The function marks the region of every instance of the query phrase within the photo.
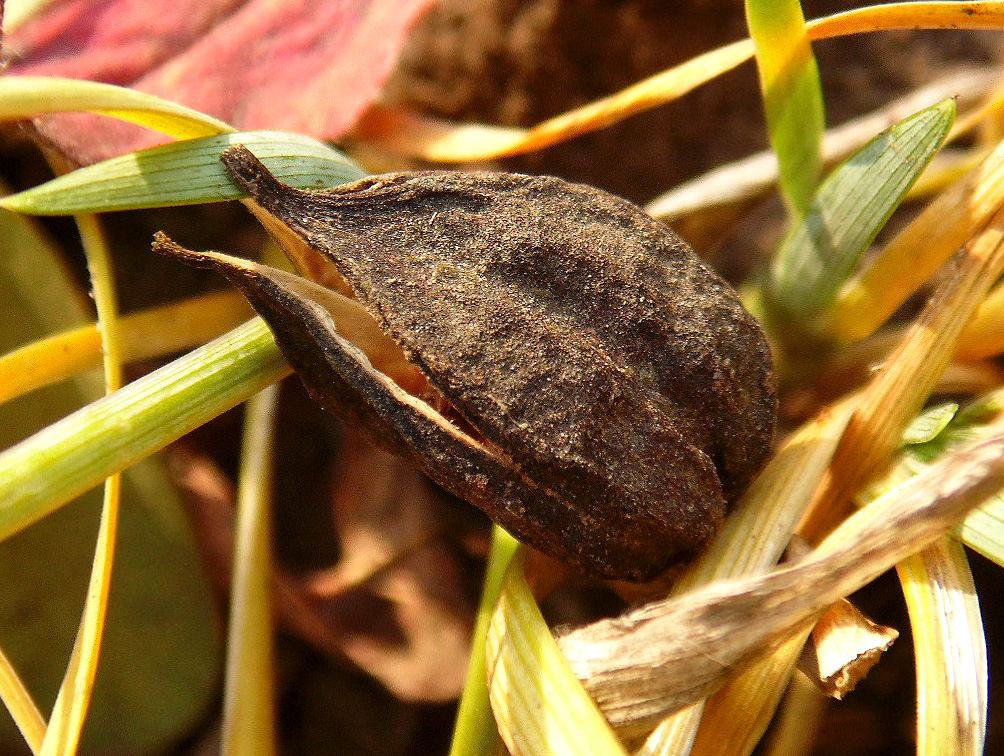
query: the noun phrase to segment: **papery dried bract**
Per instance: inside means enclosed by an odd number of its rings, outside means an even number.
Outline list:
[[[302,192],[280,184],[246,148],[231,148],[222,157],[232,175],[266,211],[291,229],[345,277],[358,299],[431,384],[431,394],[447,403],[442,414],[408,396],[351,354],[321,307],[277,290],[267,271],[237,272],[217,260],[202,260],[232,277],[276,331],[281,346],[319,403],[343,412],[360,401],[369,409],[352,411],[381,442],[409,455],[437,482],[480,507],[521,540],[597,575],[644,580],[700,550],[715,533],[728,507],[766,460],[773,433],[777,407],[769,351],[760,326],[741,306],[731,288],[706,267],[676,235],[631,204],[601,191],[552,178],[500,173],[418,172],[379,176],[323,192]]]

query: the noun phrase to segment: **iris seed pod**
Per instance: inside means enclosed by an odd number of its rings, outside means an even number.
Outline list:
[[[503,173],[417,172],[380,175],[324,191],[300,191],[282,184],[244,147],[233,147],[221,156],[235,182],[252,196],[266,225],[290,237],[299,276],[216,253],[189,252],[159,235],[155,249],[221,272],[240,288],[274,331],[278,344],[317,402],[367,431],[375,442],[413,460],[434,481],[480,508],[520,540],[599,577],[646,580],[699,552],[718,530],[729,507],[763,465],[771,446],[776,416],[776,394],[768,345],[758,322],[741,306],[732,288],[705,265],[679,237],[631,203],[596,189],[552,178]]]

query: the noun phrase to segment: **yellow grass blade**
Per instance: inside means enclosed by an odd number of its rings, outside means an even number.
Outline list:
[[[94,560],[80,627],[40,750],[40,756],[59,756],[76,753],[91,699],[105,624],[119,515],[121,477],[117,473],[106,480],[103,505]],[[106,392],[110,394],[122,386],[122,368],[114,278],[108,248],[95,216],[81,216],[77,219],[87,259],[102,336]]]
[[[0,700],[10,714],[33,754],[39,754],[46,729],[46,723],[31,695],[16,672],[7,656],[0,649]]]
[[[945,537],[897,566],[910,615],[917,670],[917,756],[981,756],[985,744],[988,698],[988,675],[985,638],[976,591],[964,549],[956,540]]]
[[[884,369],[866,388],[861,405],[851,421],[836,453],[826,482],[815,502],[811,518],[801,529],[809,541],[816,540],[849,512],[852,495],[889,460],[910,420],[918,413],[950,361],[959,335],[994,281],[1004,272],[1004,211],[998,211],[989,224],[968,245],[952,274],[934,295]]]
[[[747,39],[705,53],[611,95],[555,117],[528,129],[494,127],[480,124],[457,124],[384,108],[375,108],[356,126],[356,136],[398,153],[435,162],[458,162],[484,160],[533,151],[604,127],[637,113],[674,100],[750,59],[754,50],[752,42]],[[885,30],[927,28],[1004,29],[1004,5],[996,2],[904,2],[858,9],[809,22],[807,28],[810,40],[815,40]]]
[[[272,586],[270,508],[273,468],[273,432],[279,394],[278,386],[274,384],[248,400],[239,481],[236,533],[227,652],[221,744],[221,753],[225,756],[271,756],[276,753],[276,725],[271,598]]]
[[[237,292],[224,291],[202,295],[185,301],[134,313],[120,318],[120,343],[123,363],[164,356],[200,345],[236,326],[254,314],[244,298]],[[77,375],[101,364],[101,333],[96,323],[54,335],[30,344],[0,357],[0,403]]]
[[[233,127],[210,116],[149,94],[113,85],[81,80],[49,77],[17,76],[4,76],[0,81],[0,121],[29,119],[48,113],[78,111],[90,112],[134,123],[180,140],[234,131]]]
[[[590,697],[572,672],[543,619],[523,575],[523,561],[518,554],[510,563],[488,631],[487,664],[490,699],[500,733],[513,756],[626,756],[626,752]]]
[[[824,411],[789,438],[746,493],[709,549],[676,586],[672,595],[680,596],[703,585],[744,575],[760,573],[775,565],[788,544],[795,526],[811,499],[856,405],[853,398]],[[777,656],[740,677],[719,694],[720,699],[701,719],[702,707],[697,705],[670,716],[645,743],[646,753],[684,753],[695,738],[706,747],[725,748],[727,740],[746,741],[762,734],[800,652],[802,643],[793,643],[790,658]],[[733,706],[766,713],[763,717],[733,716]]]

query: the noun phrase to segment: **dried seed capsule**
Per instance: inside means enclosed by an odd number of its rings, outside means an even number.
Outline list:
[[[758,323],[743,309],[732,289],[697,258],[681,238],[628,202],[595,189],[552,178],[500,173],[417,172],[382,175],[321,192],[302,192],[279,183],[249,151],[238,146],[222,156],[232,176],[262,208],[306,243],[297,264],[316,279],[332,265],[381,329],[401,350],[414,374],[392,380],[347,340],[332,318],[340,295],[279,271],[210,253],[188,253],[163,240],[157,246],[228,274],[272,327],[282,348],[316,400],[364,425],[377,441],[411,458],[439,484],[478,506],[523,541],[598,576],[644,580],[697,553],[717,531],[729,504],[743,491],[768,455],[775,426],[776,398],[768,346]]]

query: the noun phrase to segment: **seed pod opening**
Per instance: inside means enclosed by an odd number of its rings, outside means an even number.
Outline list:
[[[247,150],[238,146],[222,156],[232,176],[267,214],[293,233],[318,260],[297,263],[305,274],[330,264],[415,372],[410,395],[341,333],[331,305],[333,293],[294,276],[211,253],[189,253],[162,239],[157,247],[228,274],[272,326],[281,347],[319,403],[363,424],[377,441],[411,458],[439,484],[478,506],[523,541],[599,576],[644,580],[697,553],[717,531],[727,509],[767,459],[774,430],[776,399],[769,351],[762,331],[728,286],[671,231],[628,202],[595,189],[550,178],[501,173],[426,172],[387,174],[322,192],[303,192],[283,185]]]

